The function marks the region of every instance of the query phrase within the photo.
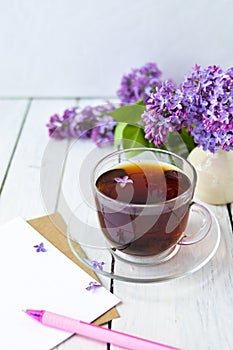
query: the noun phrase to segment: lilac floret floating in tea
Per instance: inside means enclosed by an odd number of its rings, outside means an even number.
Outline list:
[[[118,177],[114,178],[115,181],[120,184],[120,187],[123,188],[125,187],[127,183],[131,183],[132,185],[133,181],[133,180],[129,178],[130,177],[126,175],[126,176],[121,177],[123,178]]]
[[[97,289],[95,288],[101,287],[101,284],[95,281],[91,281],[87,287],[85,289],[89,291],[92,290]]]
[[[46,252],[47,251],[45,247],[44,248],[44,244],[42,241],[40,244],[32,246],[35,248],[36,248],[36,252]]]
[[[103,269],[103,265],[106,264],[102,261],[103,262],[99,262],[95,259],[91,261],[91,263],[93,267],[93,268],[98,269],[102,271]]]

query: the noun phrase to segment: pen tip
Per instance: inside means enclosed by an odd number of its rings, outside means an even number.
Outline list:
[[[42,318],[45,312],[44,310],[37,310],[31,309],[27,309],[23,311],[29,316],[39,321],[41,321]]]

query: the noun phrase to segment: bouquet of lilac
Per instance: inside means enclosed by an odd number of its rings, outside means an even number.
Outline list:
[[[180,87],[177,87],[169,81],[164,82],[161,88],[151,95],[146,104],[146,111],[142,116],[146,124],[145,129],[145,137],[149,139],[159,146],[167,141],[168,132],[179,131],[185,127],[192,137],[195,144],[203,147],[203,150],[208,150],[214,153],[217,149],[222,149],[228,151],[233,149],[233,67],[224,72],[219,66],[210,66],[202,70],[199,65],[195,65],[193,71],[190,75],[186,75]]]
[[[115,145],[130,148],[140,145],[148,147],[157,147],[166,148],[172,135],[174,141],[174,135],[178,134],[180,138],[186,145],[189,152],[196,146],[201,146],[204,150],[208,150],[213,153],[220,149],[228,151],[233,150],[233,67],[225,71],[219,66],[210,66],[203,69],[198,65],[194,66],[192,72],[184,76],[183,82],[178,86],[170,80],[161,81],[161,72],[155,63],[149,63],[137,69],[132,69],[130,73],[123,76],[120,88],[116,91],[121,103],[119,108],[108,102],[104,106],[87,107],[80,111],[76,107],[65,111],[62,117],[56,114],[50,118],[48,125],[50,136],[58,138],[72,137],[91,138],[98,146],[107,141],[111,142],[115,139]]]
[[[184,79],[180,86],[177,86],[170,80],[165,81],[152,92],[146,102],[142,101],[128,107],[129,110],[126,114],[122,107],[111,113],[115,120],[128,123],[133,130],[132,135],[132,143],[142,143],[142,135],[134,129],[138,127],[143,127],[144,135],[144,140],[143,145],[148,146],[161,147],[165,147],[171,137],[177,133],[186,145],[189,152],[196,146],[201,146],[204,150],[208,150],[214,154],[219,148],[228,151],[233,150],[233,68],[223,71],[221,67],[217,66],[210,66],[201,70],[200,66],[195,65],[192,72],[184,76]],[[123,132],[120,130],[122,136],[127,135],[129,139],[130,133],[125,132],[129,126],[125,124]]]

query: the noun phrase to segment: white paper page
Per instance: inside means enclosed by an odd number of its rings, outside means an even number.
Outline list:
[[[68,338],[70,334],[44,326],[32,319],[21,310],[28,309],[43,309],[88,322],[92,321],[120,302],[119,300],[102,286],[90,291],[85,289],[93,279],[85,272],[69,259],[21,218],[16,218],[0,228],[0,240],[1,244],[0,261],[0,274],[1,278],[0,297],[0,312],[1,334],[0,340],[2,349],[7,350],[19,349],[28,350],[48,350]],[[47,252],[36,252],[35,245],[39,245],[43,243]]]

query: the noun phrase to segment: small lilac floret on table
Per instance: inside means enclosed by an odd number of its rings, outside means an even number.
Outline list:
[[[35,248],[36,248],[36,252],[46,252],[47,251],[45,247],[44,248],[44,244],[42,241],[40,244],[32,246]]]
[[[89,290],[87,291],[93,290],[99,287],[101,287],[101,284],[96,281],[91,281],[87,287],[86,286],[86,290]]]
[[[98,269],[102,271],[103,269],[103,265],[106,264],[102,261],[103,262],[99,262],[95,259],[91,261],[92,266],[96,269]]]

